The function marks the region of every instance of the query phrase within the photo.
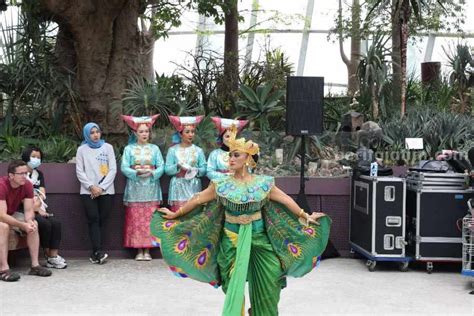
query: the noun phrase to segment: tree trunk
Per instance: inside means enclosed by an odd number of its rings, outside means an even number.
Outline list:
[[[57,63],[55,66],[62,74],[70,78],[73,78],[76,71],[77,58],[74,46],[72,35],[67,25],[60,25],[58,31],[56,38],[55,53]],[[60,132],[61,126],[68,125],[72,127],[78,137],[82,137],[82,130],[83,124],[80,111],[76,104],[71,104],[71,101],[67,95],[63,95],[56,101],[56,106],[49,109],[49,118],[56,118],[52,124],[52,130],[55,134]]]
[[[56,39],[55,54],[57,58],[57,66],[60,71],[64,74],[73,73],[76,71],[76,60],[77,58],[74,46],[74,42],[70,30],[67,25],[60,25]]]
[[[465,89],[461,89],[463,90],[459,92],[459,96],[460,104],[459,112],[463,114],[471,114],[472,110],[470,104],[471,103],[470,88],[468,87]]]
[[[128,78],[137,73],[138,65],[138,53],[137,24],[139,8],[139,1],[129,0],[111,0],[105,1],[41,0],[43,7],[52,14],[54,21],[58,23],[60,30],[68,31],[74,44],[74,50],[76,58],[76,84],[79,95],[79,104],[84,113],[85,122],[90,121],[95,121],[101,126],[105,133],[118,134],[125,134],[125,129],[119,115],[122,111],[121,100],[122,92],[126,87]],[[58,47],[57,52],[61,54],[70,50]],[[61,40],[57,45],[65,45]],[[58,58],[67,59],[65,55]]]
[[[372,107],[372,120],[376,122],[379,116],[379,109],[378,96],[379,98],[378,92],[377,94],[378,89],[376,84],[372,84],[371,89]]]
[[[344,52],[343,47],[343,35],[341,29],[339,36],[339,45],[341,57],[343,61],[346,65],[348,74],[348,95],[353,96],[359,89],[359,81],[357,77],[357,71],[360,61],[360,48],[361,44],[360,27],[360,5],[359,0],[353,0],[351,9],[352,15],[351,42],[351,56],[349,60]],[[339,19],[342,23],[342,4],[341,0],[339,0]]]
[[[155,38],[151,32],[146,30],[142,30],[139,34],[138,39],[139,37],[139,75],[151,82],[153,82],[155,78],[155,73],[153,61]]]
[[[351,62],[349,67],[348,65],[348,91],[349,95],[353,96],[359,89],[359,82],[357,76],[357,71],[360,61],[360,49],[361,45],[360,26],[360,14],[361,10],[359,0],[353,0],[352,5],[352,17],[351,40]]]
[[[153,82],[155,78],[155,73],[153,60],[154,56],[154,48],[156,39],[152,31],[152,23],[148,28],[143,17],[140,20],[141,26],[140,31],[138,34],[139,43],[138,41],[139,57],[139,72],[142,77],[146,79],[150,82]],[[151,12],[152,16],[156,15],[156,8],[152,7]],[[145,12],[139,12],[142,14]]]
[[[224,57],[223,95],[225,104],[223,116],[231,117],[234,112],[236,99],[238,94],[239,85],[238,37],[239,36],[238,29],[238,4],[236,0],[225,0],[225,4],[227,8],[225,11],[225,34]]]
[[[392,34],[392,51],[391,55],[392,59],[392,99],[395,105],[401,104],[401,94],[402,90],[401,75],[402,70],[401,63],[401,28],[400,11],[399,2],[405,0],[392,0],[392,11],[391,15],[392,19],[392,28],[391,32]]]
[[[407,47],[409,32],[409,28],[408,24],[411,13],[411,7],[408,0],[404,0],[401,13],[402,22],[401,23],[401,41],[400,50],[401,72],[401,116],[403,117],[406,112],[406,100],[407,78]]]

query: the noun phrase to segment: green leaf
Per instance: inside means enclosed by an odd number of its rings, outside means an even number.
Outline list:
[[[257,95],[251,88],[247,86],[242,84],[240,87],[240,91],[242,92],[247,99],[249,101],[253,103],[258,103],[259,101],[259,99]]]

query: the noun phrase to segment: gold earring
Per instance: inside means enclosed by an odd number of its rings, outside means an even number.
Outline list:
[[[248,168],[249,164],[247,161],[245,164]]]

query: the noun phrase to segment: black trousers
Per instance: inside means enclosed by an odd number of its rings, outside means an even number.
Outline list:
[[[102,246],[102,231],[112,207],[112,203],[113,195],[102,195],[94,199],[91,198],[90,195],[81,194],[81,199],[83,203],[88,221],[89,235],[92,246],[92,251],[95,252],[101,250]]]
[[[61,238],[61,224],[56,218],[52,217],[47,218],[40,215],[36,213],[35,218],[38,224],[38,229],[40,240],[40,244],[42,248],[46,249],[59,249]]]

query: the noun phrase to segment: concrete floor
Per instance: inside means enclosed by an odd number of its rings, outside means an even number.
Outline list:
[[[24,265],[14,270],[21,273],[22,279],[15,283],[0,282],[0,315],[78,315],[219,315],[225,297],[220,289],[215,289],[208,285],[190,280],[177,278],[170,273],[162,260],[154,260],[150,262],[136,262],[132,260],[117,259],[100,266],[91,264],[85,260],[70,260],[67,270],[55,270],[51,278],[42,278],[26,275],[28,268]],[[283,290],[279,307],[281,315],[334,315],[338,314],[353,315],[385,315],[389,314],[418,315],[474,315],[474,295],[469,295],[471,280],[463,276],[455,269],[437,269],[429,276],[422,268],[403,273],[390,264],[378,266],[376,272],[368,272],[364,260],[348,259],[331,259],[323,261],[318,269],[301,279],[289,279],[287,288]]]

